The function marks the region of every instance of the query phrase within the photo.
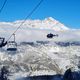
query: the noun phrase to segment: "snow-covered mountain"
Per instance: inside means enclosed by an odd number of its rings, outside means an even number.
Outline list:
[[[57,31],[63,30],[67,30],[70,29],[63,24],[51,17],[47,17],[49,18],[45,18],[44,20],[26,20],[26,21],[22,26],[22,28],[27,28],[25,29],[29,28],[33,28],[44,29],[49,29]],[[16,27],[17,27],[25,20],[17,20],[19,21],[11,22],[0,22],[0,26],[4,28],[2,29],[6,28],[4,29],[8,28],[7,29],[11,27],[13,30],[15,26]]]
[[[38,44],[30,45],[26,44],[24,45],[22,44],[17,47],[18,49],[19,50],[15,53],[16,52],[1,51],[0,49],[0,67],[4,66],[3,65],[8,67],[8,68],[10,71],[12,75],[11,77],[10,75],[10,80],[17,80],[17,78],[25,77],[29,76],[40,75],[50,75],[61,74],[65,74],[63,73],[67,70],[66,69],[74,67],[72,68],[77,70],[80,69],[80,46],[73,46],[61,47],[55,44],[48,44],[44,45],[42,44]]]
[[[8,67],[12,74],[12,76],[10,76],[10,80],[16,80],[16,78],[20,78],[18,80],[22,77],[37,75],[52,75],[61,73],[62,75],[66,70],[67,68],[74,67],[74,69],[80,69],[80,46],[75,46],[74,44],[80,44],[77,42],[75,43],[75,41],[79,41],[80,41],[80,30],[74,30],[70,29],[58,21],[50,17],[43,20],[27,20],[20,28],[16,33],[16,40],[17,42],[21,42],[21,44],[18,44],[17,49],[18,47],[18,51],[16,52],[10,52],[6,51],[6,47],[0,50],[0,69],[3,65]],[[10,36],[17,28],[23,21],[24,20],[18,20],[20,21],[10,22],[0,22],[0,36],[5,37],[7,40]],[[49,33],[57,34],[60,36],[56,37],[52,38],[53,39],[49,39],[45,36]],[[67,41],[69,45],[65,47],[66,46],[59,46],[61,45],[65,45],[65,42],[67,45]],[[53,42],[60,42],[56,44]],[[37,42],[32,42],[35,41]],[[74,41],[74,43],[72,42]],[[60,45],[57,45],[58,44]]]
[[[17,41],[21,41],[26,40],[26,41],[35,40],[46,40],[46,35],[51,32],[51,33],[56,34],[60,34],[60,37],[56,40],[61,40],[59,39],[64,40],[66,36],[67,37],[68,37],[72,39],[74,35],[73,31],[69,31],[72,29],[70,29],[63,24],[51,17],[47,17],[49,18],[45,18],[44,20],[26,20],[26,21],[20,28],[16,33],[16,37],[17,35],[16,39]],[[0,36],[5,37],[7,40],[11,34],[19,27],[17,26],[21,26],[19,25],[25,20],[17,20],[19,21],[9,22],[0,22]],[[76,30],[75,32],[77,32]],[[62,37],[64,38],[61,38]]]
[[[33,28],[44,29],[49,29],[57,31],[63,30],[67,30],[70,29],[58,21],[52,18],[53,17],[47,17],[49,18],[45,18],[44,20],[27,20],[23,25],[23,27]],[[17,27],[22,21],[17,21],[13,23],[16,24]]]
[[[26,20],[26,21],[20,28],[16,33],[16,41],[20,42],[23,41],[32,41],[30,42],[35,41],[39,41],[37,40],[43,41],[48,40],[50,39],[47,39],[46,35],[50,33],[56,34],[60,35],[59,36],[52,39],[54,41],[70,41],[75,40],[73,41],[78,40],[79,42],[80,38],[80,30],[72,29],[71,29],[67,27],[63,24],[51,17],[47,17],[49,18],[45,18],[44,20]],[[17,29],[24,20],[16,20],[18,21],[10,22],[0,22],[0,35],[1,37],[5,37],[7,40],[13,32]]]

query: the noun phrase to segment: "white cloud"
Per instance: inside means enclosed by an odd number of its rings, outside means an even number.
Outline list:
[[[46,35],[51,32],[51,33],[56,34],[60,35],[58,36],[60,37],[56,37],[51,40],[55,41],[59,41],[62,40],[60,41],[67,40],[65,41],[72,40],[80,40],[79,38],[80,34],[80,30],[71,30],[67,27],[58,21],[50,17],[51,18],[47,18],[43,20],[27,20],[20,28],[16,33],[16,40],[20,42],[21,41],[32,41],[36,40],[34,41],[39,40],[50,40],[46,38]],[[23,20],[17,20],[19,21],[11,22],[0,22],[0,36],[5,36],[6,38],[7,39],[8,39],[10,35],[14,32],[21,23]]]

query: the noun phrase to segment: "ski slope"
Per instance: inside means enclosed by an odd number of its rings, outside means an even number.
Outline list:
[[[12,74],[11,78],[10,76],[11,80],[14,80],[20,77],[32,76],[37,75],[53,75],[57,74],[61,73],[59,74],[64,74],[64,73],[66,70],[67,69],[71,67],[73,67],[74,70],[78,70],[79,61],[80,53],[79,55],[80,51],[80,46],[75,46],[61,47],[57,45],[48,44],[44,45],[42,44],[26,45],[28,44],[24,45],[22,45],[22,44],[18,46],[18,52],[16,52],[16,54],[11,52],[7,52],[6,50],[0,52],[0,67],[4,65],[8,67]]]

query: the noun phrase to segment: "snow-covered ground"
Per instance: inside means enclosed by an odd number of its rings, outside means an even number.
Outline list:
[[[16,33],[16,40],[18,44],[18,50],[15,54],[15,52],[10,52],[6,51],[6,47],[1,49],[0,52],[0,67],[4,66],[3,65],[7,66],[12,75],[10,78],[11,80],[15,80],[21,77],[31,76],[38,75],[47,75],[62,74],[70,67],[72,67],[77,70],[80,65],[80,46],[72,46],[62,47],[56,44],[55,45],[55,41],[57,42],[62,41],[60,42],[65,42],[80,41],[80,30],[72,29],[71,29],[67,27],[63,24],[56,20],[50,17],[43,20],[27,20],[20,28]],[[17,28],[23,20],[17,20],[19,21],[11,22],[0,22],[0,37],[5,37],[6,39],[7,40],[10,36]],[[50,33],[57,34],[60,36],[49,39],[45,36]],[[49,41],[49,43],[48,44],[44,44],[36,43],[36,41],[41,42]],[[34,44],[33,45],[29,45],[25,43],[27,42],[34,42]],[[19,44],[22,42],[24,42],[24,44]],[[10,40],[14,38],[12,36],[12,38]]]
[[[28,76],[41,75],[49,75],[60,74],[58,73],[63,74],[68,68],[72,67],[77,70],[79,65],[80,51],[80,46],[75,46],[61,47],[57,45],[47,44],[46,45],[40,44],[29,45],[25,44],[27,45],[19,45],[18,47],[18,51],[15,55],[15,53],[4,51],[6,50],[0,52],[0,67],[4,65],[8,67],[12,75],[10,78],[12,79],[10,80],[16,80],[16,78],[24,77]]]

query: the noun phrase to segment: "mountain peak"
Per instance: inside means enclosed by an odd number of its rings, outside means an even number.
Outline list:
[[[65,30],[69,30],[69,28],[63,24],[61,23],[57,20],[51,17],[47,17],[49,18],[45,18],[43,21],[46,25],[47,26],[51,28],[56,31],[59,31],[62,30],[60,31]]]
[[[43,19],[49,21],[53,22],[57,22],[57,20],[51,17],[49,17],[47,18]]]
[[[49,20],[50,20],[54,21],[55,19],[51,17],[49,17],[44,19]]]

